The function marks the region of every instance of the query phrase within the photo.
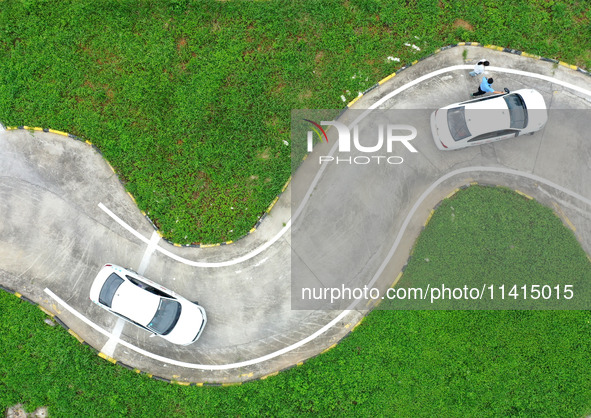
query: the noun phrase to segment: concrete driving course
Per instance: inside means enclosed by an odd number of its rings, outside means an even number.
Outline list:
[[[550,111],[547,127],[538,134],[452,152],[437,151],[431,135],[428,117],[404,121],[416,127],[419,135],[411,142],[418,152],[413,154],[403,147],[395,151],[405,162],[396,166],[374,165],[363,168],[330,164],[319,170],[318,155],[328,155],[335,142],[317,145],[295,174],[293,180],[256,232],[230,245],[207,248],[176,247],[162,240],[127,193],[106,161],[89,144],[56,134],[23,129],[0,132],[0,285],[25,296],[59,317],[76,336],[98,350],[101,356],[153,375],[181,383],[194,382],[232,383],[263,377],[301,362],[334,345],[360,321],[370,306],[357,306],[351,310],[293,310],[291,303],[291,262],[306,264],[314,273],[307,279],[323,283],[317,272],[332,270],[346,275],[346,282],[389,288],[404,267],[413,244],[434,206],[458,187],[475,181],[508,186],[531,196],[555,210],[575,232],[587,254],[591,254],[591,149],[589,138],[591,99],[591,77],[563,65],[476,46],[458,46],[438,53],[402,71],[364,95],[352,105],[352,109],[433,109],[468,99],[479,83],[468,75],[474,61],[485,56],[491,63],[486,75],[494,77],[496,89],[534,88],[541,92]],[[199,341],[186,347],[174,346],[116,318],[89,301],[89,288],[99,268],[108,262],[126,266],[206,307],[208,323]],[[350,120],[360,114],[346,111],[341,120]],[[291,226],[292,209],[299,213]]]

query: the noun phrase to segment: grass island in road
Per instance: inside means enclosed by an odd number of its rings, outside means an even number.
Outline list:
[[[447,0],[436,1],[310,0],[253,2],[247,1],[118,1],[84,2],[69,0],[54,2],[4,0],[0,8],[0,121],[8,126],[36,126],[70,132],[96,144],[145,212],[153,219],[165,237],[177,243],[215,243],[236,239],[247,234],[290,177],[290,113],[292,109],[339,109],[362,92],[406,64],[426,56],[442,46],[467,41],[498,45],[565,61],[585,68],[591,68],[590,28],[591,12],[586,1],[505,0],[492,2]]]
[[[23,402],[31,410],[45,404],[52,416],[301,416],[509,416],[585,416],[591,412],[591,361],[591,314],[587,311],[397,311],[373,310],[357,329],[331,350],[277,376],[232,387],[186,387],[160,382],[105,361],[79,343],[60,327],[50,327],[43,322],[45,315],[38,309],[4,292],[0,292],[0,410]],[[557,271],[566,279],[575,274],[591,279],[591,265],[574,236],[549,209],[505,189],[470,187],[442,204],[419,239],[405,275],[453,275],[468,263],[475,273],[501,270],[509,274],[526,274],[518,266],[498,265],[499,259],[489,256],[490,252],[505,252],[510,244],[518,244],[526,265],[532,265],[539,283],[552,280]],[[449,236],[468,244],[457,251],[471,250],[471,254],[460,259],[453,253],[434,255],[447,244]],[[533,259],[541,251],[552,258],[556,270],[537,269]],[[453,223],[450,218],[451,205],[462,218]],[[438,258],[438,262],[424,263],[423,254]],[[548,240],[541,249],[537,239],[538,235]],[[498,220],[500,206],[506,219]]]

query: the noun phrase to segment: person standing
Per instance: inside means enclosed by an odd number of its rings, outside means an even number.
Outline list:
[[[474,70],[469,73],[472,77],[479,75],[484,73],[485,69],[485,67],[489,66],[490,63],[486,60],[484,59],[480,59],[474,67]]]
[[[479,86],[478,91],[472,94],[473,97],[479,96],[484,94],[488,92],[500,94],[504,93],[500,91],[495,91],[491,86],[493,83],[493,78],[489,78],[487,79],[484,75]]]

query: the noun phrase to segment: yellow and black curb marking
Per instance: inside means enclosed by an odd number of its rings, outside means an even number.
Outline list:
[[[158,376],[142,371],[117,360],[103,353],[91,346],[54,314],[32,300],[15,291],[0,285],[0,290],[3,290],[37,307],[54,321],[60,325],[72,336],[82,344],[89,347],[101,358],[115,365],[119,365],[138,374],[142,374],[152,379],[172,384],[184,386],[215,387],[220,387],[237,386],[254,381],[264,380],[296,367],[301,366],[308,361],[314,358],[326,353],[334,348],[360,326],[364,320],[365,316],[356,323],[347,323],[343,327],[350,330],[337,341],[318,354],[298,363],[257,378],[248,379],[242,382],[224,382],[220,383],[204,382],[189,382],[176,380],[179,376],[175,376],[171,379]],[[489,187],[506,187],[500,185],[485,183],[472,182],[456,188],[436,204],[430,212],[421,228],[421,232],[426,228],[434,213],[444,201],[453,198],[457,192],[472,186]],[[410,254],[401,270],[394,281],[391,287],[395,287],[403,277],[404,273],[412,258],[412,253],[414,249],[414,244]],[[365,309],[372,311],[380,304],[381,300],[370,300]],[[517,189],[511,189],[507,188],[507,190],[511,190],[528,200],[535,200],[534,198]],[[236,377],[240,378],[252,378],[253,372],[240,374]],[[556,216],[562,219],[561,214],[555,211]],[[591,263],[591,256],[587,255],[587,257]]]
[[[369,92],[382,85],[393,78],[399,73],[408,68],[435,55],[440,52],[459,46],[474,46],[512,54],[535,59],[560,65],[591,77],[591,72],[588,71],[580,67],[561,61],[536,55],[521,51],[494,45],[484,45],[477,42],[458,42],[460,43],[453,44],[437,49],[432,53],[421,58],[405,64],[399,69],[381,80],[361,93],[347,104],[345,108],[340,112],[336,119],[338,119],[345,111],[349,109],[358,101]]]
[[[361,93],[346,105],[335,119],[337,120],[360,99],[369,92],[385,83],[396,76],[400,72],[422,61],[435,55],[440,52],[459,46],[475,46],[540,60],[557,64],[584,74],[591,77],[591,72],[577,66],[561,61],[532,54],[517,50],[493,45],[483,45],[477,42],[460,42],[437,49],[432,53],[426,56],[406,64],[396,71],[378,82]],[[236,240],[210,244],[195,243],[182,245],[171,241],[164,237],[161,232],[149,216],[143,211],[140,212],[150,223],[163,240],[177,247],[184,247],[207,248],[228,245],[249,235],[256,231],[259,226],[269,213],[286,189],[291,181],[291,176],[285,184],[280,192],[265,211],[261,215],[251,230],[246,234]],[[99,148],[89,141],[75,135],[61,131],[52,129],[36,127],[19,126],[17,127],[6,127],[7,130],[21,129],[35,131],[41,131],[65,136],[88,144],[100,154],[114,173],[117,174],[115,170],[103,155]],[[133,202],[137,204],[136,200],[132,194],[127,192]],[[118,176],[117,176],[121,184],[125,186]],[[302,161],[306,159],[307,154],[303,157]]]
[[[430,212],[426,220],[421,228],[421,232],[426,228],[434,213],[444,201],[453,197],[458,192],[472,186],[499,188],[505,188],[514,192],[528,200],[535,200],[533,197],[517,189],[511,189],[501,185],[486,183],[480,183],[474,181],[456,188],[436,204]],[[573,232],[578,241],[582,243],[580,236],[576,233],[576,229],[572,223],[560,209],[556,204],[554,204],[555,208],[554,212],[556,216],[562,220]],[[402,277],[406,269],[412,258],[415,246],[414,244],[410,251],[410,254],[400,272],[391,286],[392,288],[396,286]],[[367,305],[369,307],[374,308],[380,304],[381,300],[376,301],[369,301]],[[591,262],[591,255],[586,255],[590,262]]]
[[[193,383],[176,381],[157,376],[147,373],[141,371],[104,354],[90,345],[75,332],[64,323],[61,319],[51,312],[32,300],[15,291],[12,290],[4,286],[0,285],[0,290],[7,292],[32,305],[37,307],[53,321],[57,323],[79,342],[83,345],[88,347],[96,353],[99,357],[108,361],[113,364],[117,364],[127,369],[154,379],[171,383],[174,383],[185,386],[205,386],[209,384],[205,383]]]
[[[390,80],[402,71],[412,66],[445,50],[460,46],[475,46],[493,50],[503,52],[552,63],[563,66],[589,76],[591,76],[590,72],[580,67],[563,62],[558,60],[527,53],[522,51],[502,47],[493,45],[483,45],[477,42],[458,42],[460,43],[453,44],[437,49],[432,53],[424,57],[403,65],[400,69],[386,77],[362,93],[347,105],[347,109],[353,105],[367,93]]]
[[[6,127],[6,130],[14,130],[41,131],[47,133],[51,133],[63,136],[83,142],[90,146],[100,155],[101,155],[113,173],[118,174],[114,168],[104,156],[99,148],[91,142],[75,135],[65,132],[47,128],[23,126],[10,126]],[[208,248],[232,244],[234,240],[211,244],[207,244],[195,243],[182,245],[169,240],[165,237],[146,212],[141,211],[142,215],[146,218],[163,240],[174,246],[180,247]],[[279,193],[267,208],[260,216],[256,223],[249,232],[238,239],[241,239],[255,232],[258,227],[270,212],[287,188],[291,180],[291,176],[284,185]],[[126,191],[133,202],[137,205],[137,202],[134,196],[128,191]],[[118,180],[125,189],[125,185],[121,180],[119,176],[117,175]]]
[[[5,291],[35,306],[59,324],[71,335],[82,344],[89,347],[100,357],[108,361],[153,379],[182,386],[219,387],[236,386],[253,381],[263,380],[293,368],[301,366],[306,362],[329,351],[335,347],[361,325],[365,317],[354,324],[349,323],[343,326],[346,330],[350,328],[348,333],[320,353],[305,360],[258,378],[245,380],[244,382],[229,383],[185,382],[153,375],[130,366],[106,355],[93,347],[85,341],[54,314],[30,299],[15,291],[0,285],[0,289]],[[398,73],[442,51],[459,46],[478,46],[557,64],[587,75],[591,76],[590,72],[576,66],[560,61],[526,53],[521,51],[490,45],[485,45],[475,42],[462,42],[450,45],[438,49],[431,54],[404,66],[366,90],[350,102],[339,114],[337,119],[367,93],[391,79]],[[61,131],[45,128],[22,126],[6,127],[7,130],[19,130],[40,131],[57,134],[83,142],[90,146],[100,154],[111,169],[116,174],[115,170],[103,155],[99,148],[89,141],[75,135]],[[453,190],[450,194],[436,204],[430,212],[420,231],[425,229],[431,219],[433,214],[445,199],[451,198],[459,191],[474,185],[486,187],[499,187],[494,184],[471,182]],[[276,203],[291,181],[291,176],[283,187],[281,191],[261,216],[255,225],[244,237],[254,232]],[[402,277],[412,257],[413,247],[407,260],[391,287],[396,286]],[[203,248],[232,244],[233,240],[214,244],[189,244],[184,246]],[[374,310],[382,300],[368,302],[367,309]],[[162,234],[146,213],[141,212],[162,238]],[[513,191],[532,201],[532,197],[518,190]],[[238,378],[253,377],[253,372],[238,375]],[[182,246],[170,241],[163,237],[163,239],[175,246]],[[132,194],[127,192],[131,199],[136,202]],[[568,226],[573,225],[566,216]],[[591,263],[591,255],[586,256]],[[561,214],[554,212],[562,219]],[[301,161],[306,160],[306,154]],[[575,232],[574,225],[571,229]],[[117,177],[122,185],[121,179]]]
[[[57,316],[37,303],[19,293],[4,286],[0,285],[0,290],[7,292],[32,305],[36,306],[52,320],[58,324],[79,342],[83,345],[88,347],[99,357],[115,365],[119,365],[129,370],[155,380],[182,386],[217,387],[239,386],[245,383],[264,380],[268,378],[276,376],[281,373],[294,368],[299,367],[309,360],[327,352],[335,347],[361,324],[363,318],[355,324],[349,323],[344,326],[345,329],[350,328],[349,332],[336,342],[318,354],[305,360],[257,378],[252,378],[254,372],[245,373],[238,375],[238,378],[251,378],[242,382],[224,382],[220,383],[210,382],[189,382],[176,380],[181,376],[175,375],[170,379],[154,375],[140,370],[117,360],[99,351],[89,344],[74,331],[70,328]]]

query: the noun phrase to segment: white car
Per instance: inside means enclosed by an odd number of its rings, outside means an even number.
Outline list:
[[[207,321],[205,310],[199,305],[184,298],[172,291],[143,277],[128,269],[112,264],[105,264],[94,280],[90,292],[90,299],[99,306],[141,328],[161,337],[174,344],[187,345],[196,341],[200,336]]]
[[[532,89],[524,89],[511,92],[505,89],[506,93],[487,96],[449,105],[431,113],[431,128],[436,147],[440,150],[454,150],[470,146],[479,145],[527,134],[532,134],[543,128],[547,121],[547,113],[545,101],[540,93]]]

